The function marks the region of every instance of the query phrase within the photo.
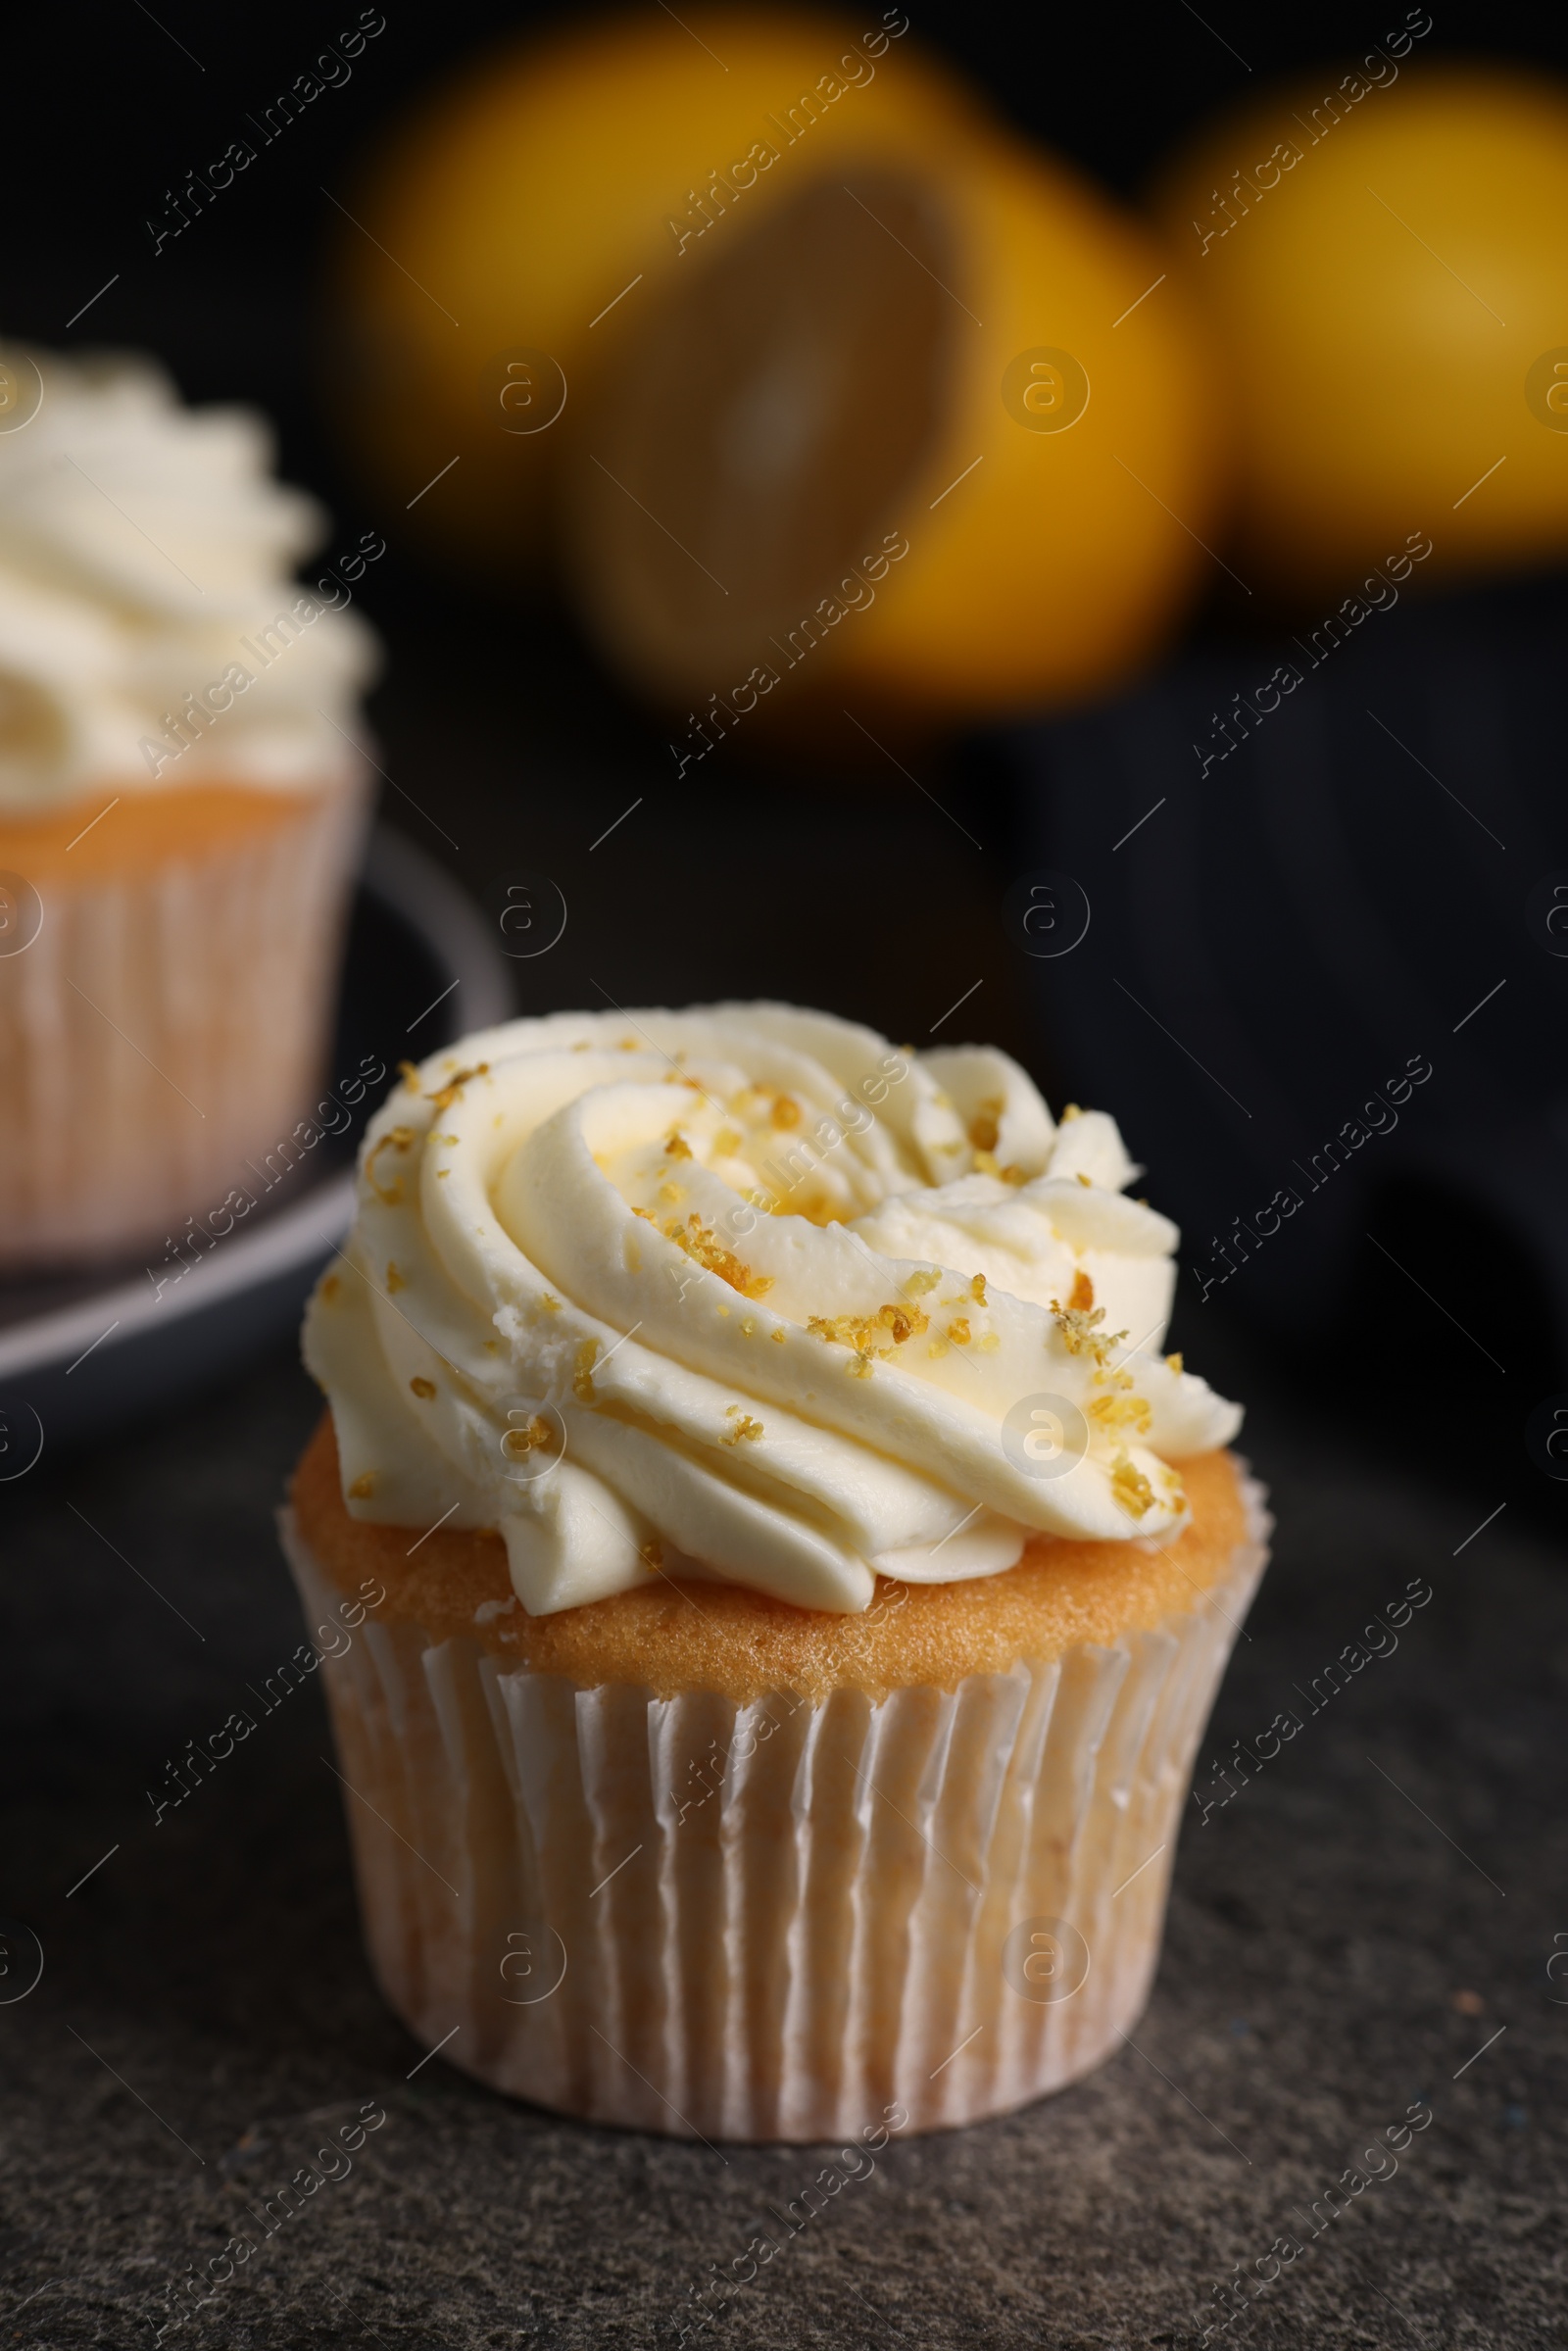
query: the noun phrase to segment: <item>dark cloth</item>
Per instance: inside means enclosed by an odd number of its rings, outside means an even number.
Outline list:
[[[1498,1290],[1518,1291],[1535,1346],[1568,1368],[1568,1128],[1560,1042],[1568,982],[1568,885],[1560,826],[1561,644],[1568,587],[1556,576],[1424,597],[1379,582],[1374,605],[1351,596],[1317,631],[1231,641],[1187,655],[1123,697],[1004,737],[996,752],[1015,790],[1017,868],[1006,921],[1032,985],[1040,1034],[1082,1102],[1118,1106],[1134,1152],[1156,1173],[1158,1205],[1182,1225],[1187,1271],[1238,1313],[1293,1335],[1329,1325],[1393,1257],[1466,1323],[1451,1291],[1455,1246],[1484,1249]]]

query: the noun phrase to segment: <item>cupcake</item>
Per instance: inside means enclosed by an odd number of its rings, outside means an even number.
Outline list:
[[[1002,2111],[1064,2084],[1111,2051],[1142,2010],[1156,1958],[1173,1848],[1201,1726],[1265,1556],[1262,1499],[1227,1447],[1241,1415],[1159,1348],[1173,1294],[1175,1228],[1124,1190],[1136,1173],[1108,1115],[1049,1108],[1018,1065],[987,1047],[916,1053],[837,1018],[765,1004],[513,1021],[411,1069],[367,1135],[352,1243],[310,1302],[304,1353],[330,1405],[297,1471],[283,1536],[329,1691],[368,1949],[385,1996],[423,2044],[496,2087],[588,2120],[704,2138],[816,2140],[872,2127],[939,2128]]]
[[[8,1107],[0,1142],[0,1266],[12,1268],[152,1249],[296,1145],[319,1079],[348,888],[365,819],[367,763],[351,739],[358,693],[372,667],[373,638],[346,604],[381,542],[371,534],[307,591],[291,570],[323,534],[315,504],[270,478],[270,438],[260,419],[238,409],[188,410],[150,364],[111,356],[83,363],[0,352],[0,1089]]]

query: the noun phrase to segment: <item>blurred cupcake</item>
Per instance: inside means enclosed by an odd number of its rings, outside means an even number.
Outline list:
[[[387,1996],[418,2037],[493,2085],[600,2122],[710,2137],[816,2139],[904,2117],[917,2130],[971,2120],[1058,2087],[1105,2056],[1142,2009],[1156,1958],[1173,1845],[1197,1741],[1264,1557],[1262,1500],[1224,1447],[1241,1415],[1158,1349],[1173,1289],[1175,1229],[1122,1190],[1135,1173],[1109,1117],[1049,1110],[1023,1071],[989,1048],[915,1053],[831,1017],[762,1004],[520,1021],[474,1037],[415,1072],[371,1123],[349,1259],[322,1281],[307,1316],[306,1356],[331,1406],[297,1474],[284,1541],[327,1671],[369,1952]]]
[[[374,664],[374,639],[343,606],[380,542],[363,544],[309,591],[290,572],[323,533],[315,503],[270,479],[271,440],[262,420],[238,409],[186,410],[155,367],[119,356],[79,362],[0,352],[7,398],[0,429],[0,1087],[8,1107],[0,1144],[0,1266],[76,1259],[157,1244],[292,1138],[318,1080],[349,883],[365,819],[365,761],[351,738],[359,692]]]

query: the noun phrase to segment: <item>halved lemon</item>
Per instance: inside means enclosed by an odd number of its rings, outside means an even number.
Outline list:
[[[354,453],[387,497],[412,508],[410,526],[522,582],[537,573],[537,533],[562,438],[594,375],[668,296],[813,179],[885,159],[917,157],[986,133],[987,118],[956,79],[918,51],[898,9],[862,23],[806,11],[685,8],[604,18],[504,48],[473,66],[386,144],[350,202],[332,259],[329,322],[337,359],[327,390]]]
[[[1088,695],[1135,668],[1156,646],[1214,561],[1206,550],[1220,480],[1222,410],[1186,306],[1147,234],[1072,172],[1000,136],[902,155],[861,151],[751,220],[735,220],[706,269],[644,315],[576,418],[562,485],[575,592],[607,654],[649,694],[722,731],[755,710],[781,723],[808,709],[875,726],[961,716]]]

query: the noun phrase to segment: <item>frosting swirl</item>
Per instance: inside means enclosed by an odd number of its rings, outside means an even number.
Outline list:
[[[333,1406],[348,1510],[367,1521],[499,1529],[523,1607],[544,1614],[677,1573],[734,1581],[802,1606],[854,1613],[868,1605],[876,1572],[905,1581],[953,1582],[1014,1565],[1030,1532],[1096,1540],[1166,1539],[1186,1520],[1176,1459],[1228,1442],[1242,1416],[1159,1348],[1173,1294],[1176,1228],[1122,1189],[1136,1174],[1110,1117],[1068,1110],[1058,1126],[1024,1070],[994,1048],[897,1051],[872,1031],[818,1013],[760,1004],[519,1020],[476,1036],[413,1070],[370,1124],[348,1260],[323,1277],[306,1316],[305,1355]]]
[[[358,616],[341,610],[352,592],[335,578],[308,596],[290,576],[294,564],[322,540],[325,519],[313,500],[271,479],[272,436],[261,417],[237,408],[187,409],[152,363],[111,355],[82,362],[0,351],[8,384],[42,387],[41,405],[0,435],[0,809],[37,814],[106,783],[131,787],[195,780],[299,788],[356,763],[342,732],[376,661],[375,639]]]

